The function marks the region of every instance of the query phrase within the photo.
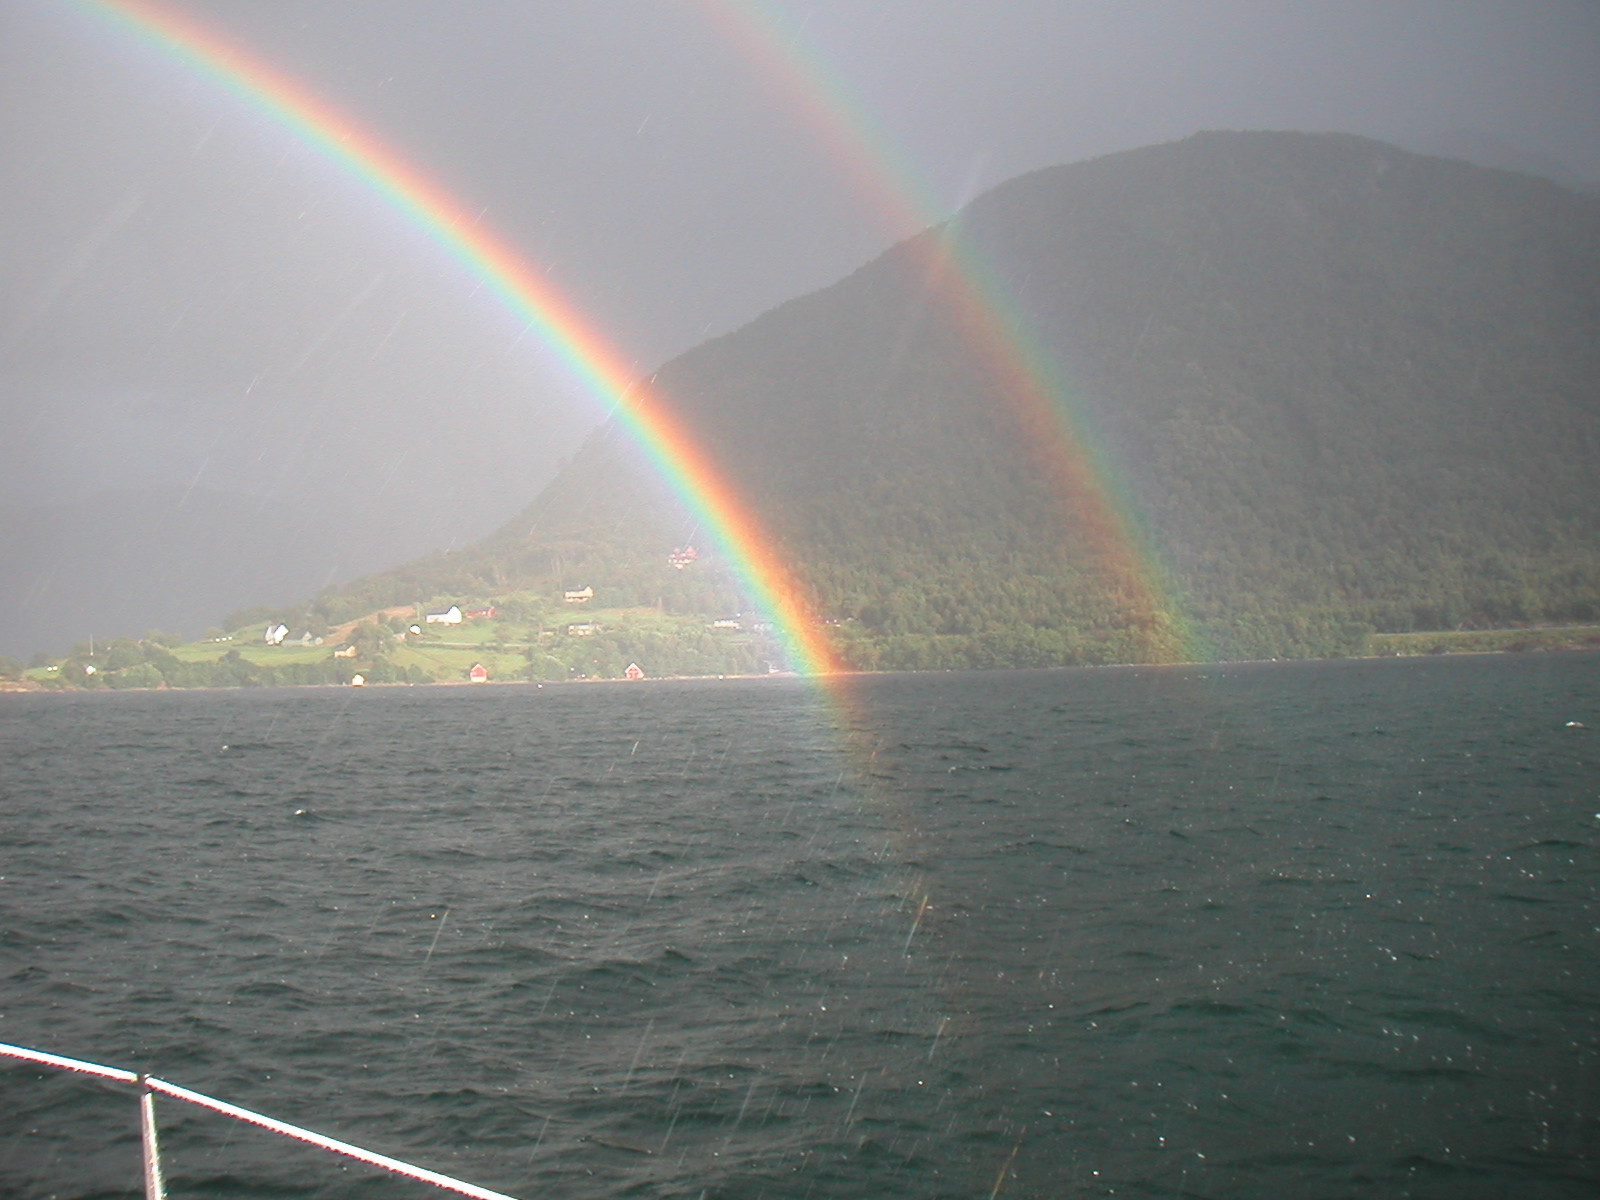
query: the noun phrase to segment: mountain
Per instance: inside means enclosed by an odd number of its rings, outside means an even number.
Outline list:
[[[1513,171],[1552,181],[1572,190],[1600,196],[1600,181],[1586,178],[1566,163],[1539,151],[1478,130],[1456,128],[1435,131],[1407,139],[1402,143],[1405,148],[1425,155],[1463,160],[1483,166]]]
[[[858,667],[946,667],[1357,653],[1372,632],[1595,620],[1600,604],[1600,200],[1522,174],[1418,155],[1347,134],[1210,133],[1019,177],[978,199],[951,223],[906,241],[834,286],[790,302],[662,367],[653,380],[750,505]],[[709,612],[734,601],[714,561],[674,572],[665,557],[696,532],[620,432],[595,434],[527,512],[478,545],[354,583],[317,601],[330,618],[404,599],[592,585],[609,600]],[[1005,342],[1011,324],[1027,332],[1066,424],[1044,417]],[[964,262],[981,263],[991,290],[1017,307],[1010,324],[963,301]]]

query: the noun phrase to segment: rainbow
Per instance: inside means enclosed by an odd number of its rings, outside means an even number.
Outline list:
[[[877,207],[880,218],[898,238],[928,230],[905,244],[922,255],[930,285],[938,287],[972,350],[1017,418],[1037,468],[1051,479],[1072,523],[1080,530],[1116,587],[1128,622],[1141,631],[1155,661],[1204,661],[1208,658],[1176,597],[1177,589],[1142,528],[1105,455],[1095,448],[1074,408],[1073,393],[1015,305],[960,234],[958,219],[942,220],[910,163],[874,126],[842,80],[810,43],[799,25],[769,0],[692,0],[697,10],[749,60],[761,66],[763,79],[798,116],[831,159]]]
[[[751,601],[772,623],[793,667],[804,675],[830,675],[842,670],[800,588],[745,504],[667,406],[636,377],[632,367],[555,288],[457,201],[376,138],[296,84],[189,19],[143,0],[72,0],[80,9],[109,21],[275,122],[358,182],[441,249],[550,348],[567,371],[610,410],[691,513],[739,579]]]

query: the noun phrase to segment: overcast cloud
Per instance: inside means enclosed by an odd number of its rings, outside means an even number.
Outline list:
[[[7,434],[0,448],[0,505],[32,505],[169,482],[319,505],[331,526],[388,560],[480,534],[533,497],[556,461],[601,414],[448,258],[275,124],[117,28],[65,0],[0,0],[0,395]],[[181,7],[313,89],[453,192],[568,292],[641,371],[796,294],[828,283],[910,231],[841,169],[836,153],[699,2],[648,0],[188,0]],[[1600,179],[1600,6],[1589,3],[1065,3],[1060,0],[811,0],[782,7],[926,185],[929,208],[945,213],[975,191],[1026,170],[1216,128],[1342,130],[1520,162],[1555,176]]]

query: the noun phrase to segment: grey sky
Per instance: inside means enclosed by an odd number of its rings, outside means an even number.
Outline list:
[[[449,260],[271,122],[66,0],[0,0],[0,391],[8,434],[0,454],[0,504],[79,498],[109,486],[188,483],[325,505],[331,524],[390,558],[480,534],[530,498],[597,413]],[[900,235],[755,65],[703,16],[710,4],[647,0],[189,0],[181,6],[323,95],[455,193],[555,280],[642,369],[851,270]],[[1494,147],[1587,179],[1600,178],[1600,5],[1589,3],[1194,3],[890,0],[808,0],[785,8],[930,186],[935,209],[1027,169],[1216,128],[1342,129],[1417,145]]]

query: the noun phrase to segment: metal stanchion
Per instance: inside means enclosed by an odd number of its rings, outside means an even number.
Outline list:
[[[154,1106],[154,1092],[150,1089],[146,1075],[140,1074],[137,1079],[141,1090],[139,1099],[143,1156],[145,1200],[165,1200]]]

